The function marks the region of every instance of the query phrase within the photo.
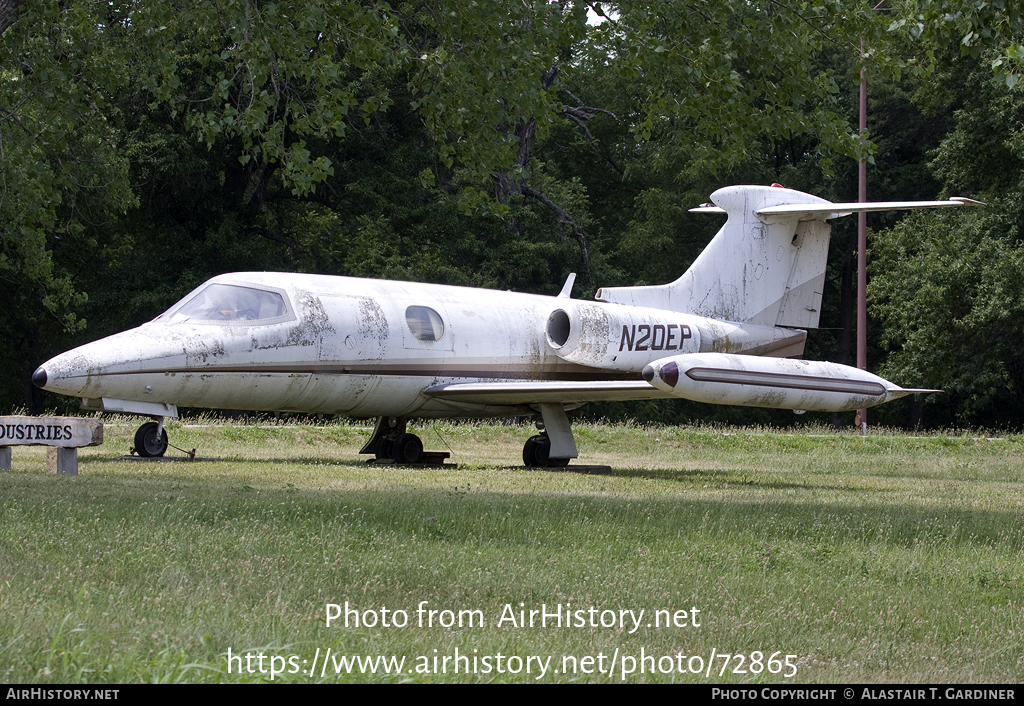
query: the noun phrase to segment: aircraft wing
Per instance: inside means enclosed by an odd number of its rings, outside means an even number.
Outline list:
[[[656,388],[644,380],[628,381],[550,381],[516,382],[462,383],[433,386],[424,392],[433,397],[455,401],[482,404],[511,405],[552,403],[557,404],[662,399],[669,399],[674,396]]]

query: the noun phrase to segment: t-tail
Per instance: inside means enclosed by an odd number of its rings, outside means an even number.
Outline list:
[[[809,194],[778,186],[740,186],[721,188],[710,196],[715,206],[705,205],[691,211],[727,214],[727,222],[688,270],[675,282],[657,286],[602,288],[595,294],[598,301],[669,310],[739,323],[798,328],[818,327],[831,228],[828,220],[855,212],[948,207],[979,204],[969,199],[955,198],[949,200],[921,202],[834,203]]]

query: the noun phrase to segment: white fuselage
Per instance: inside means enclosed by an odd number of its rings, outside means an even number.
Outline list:
[[[654,356],[699,351],[701,330],[724,326],[720,322],[673,312],[510,292],[403,282],[283,273],[238,273],[216,277],[195,292],[218,283],[280,292],[286,302],[285,314],[264,320],[203,321],[177,313],[196,292],[152,322],[83,346],[45,362],[48,390],[89,400],[112,399],[190,407],[307,412],[367,416],[426,417],[503,415],[516,411],[517,405],[473,403],[435,398],[424,391],[457,382],[564,380],[639,380],[642,368]],[[591,353],[586,366],[552,347],[547,328],[553,311],[583,309],[591,323],[574,353]],[[436,328],[425,335],[409,317],[428,308],[437,314]]]

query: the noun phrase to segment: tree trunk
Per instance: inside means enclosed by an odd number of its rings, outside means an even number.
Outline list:
[[[0,0],[0,36],[4,33],[17,19],[24,0]]]
[[[589,250],[586,237],[570,214],[540,191],[526,184],[525,180],[517,180],[511,176],[513,172],[522,173],[531,158],[532,141],[536,131],[536,120],[531,118],[519,122],[514,128],[518,144],[511,171],[494,174],[497,184],[497,199],[502,202],[514,195],[533,198],[555,213],[560,227],[568,226],[579,247],[583,282],[592,283],[592,274],[590,269]],[[591,108],[570,93],[580,106],[576,107],[563,106],[563,114],[580,126],[593,142],[593,137],[587,128],[584,121],[592,119],[597,112],[604,112],[615,117],[611,112],[603,110]],[[543,87],[549,90],[558,73],[557,64],[549,70],[542,80]],[[514,219],[509,222],[509,228],[515,232],[520,226]]]

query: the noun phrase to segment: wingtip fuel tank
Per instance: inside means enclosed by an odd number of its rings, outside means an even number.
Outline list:
[[[938,392],[938,390],[908,390],[869,372],[848,366],[829,362],[707,353],[671,356],[654,361],[644,368],[642,375],[652,385],[677,397],[705,403],[825,412],[843,412],[870,407],[914,393]]]

